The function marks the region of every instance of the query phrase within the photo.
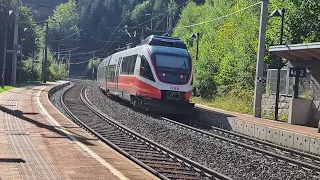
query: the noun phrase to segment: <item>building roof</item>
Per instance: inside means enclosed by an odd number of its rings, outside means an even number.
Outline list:
[[[300,44],[285,45],[271,46],[268,51],[278,56],[288,60],[291,61],[319,61],[320,64],[320,42],[314,42],[316,43]]]

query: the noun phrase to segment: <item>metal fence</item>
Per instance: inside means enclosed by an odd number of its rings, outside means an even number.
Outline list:
[[[282,69],[280,75],[280,95],[287,96],[292,96],[293,94],[293,88],[294,78],[290,77],[289,76],[289,71],[286,69]],[[277,76],[277,69],[268,69],[267,73],[266,88],[266,93],[275,94],[276,94]],[[306,92],[310,90],[310,73],[311,72],[307,71],[307,76],[299,79],[299,96],[303,95]]]

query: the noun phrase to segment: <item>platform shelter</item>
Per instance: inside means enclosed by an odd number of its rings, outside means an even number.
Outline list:
[[[318,100],[320,103],[320,42],[314,42],[316,43],[300,44],[285,45],[271,46],[268,51],[284,59],[288,60],[289,77],[294,77],[293,92],[293,96],[289,102],[289,113],[288,122],[292,124],[297,124],[306,125],[307,119],[311,109],[312,105],[312,99]],[[299,79],[306,77],[307,69],[311,72],[311,75],[315,81],[315,86],[310,86],[311,99],[307,99],[299,98],[298,94],[299,90]],[[317,110],[319,113],[319,106]]]

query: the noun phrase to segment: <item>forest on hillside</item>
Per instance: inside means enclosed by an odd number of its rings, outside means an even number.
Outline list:
[[[91,68],[95,67],[99,60],[114,52],[130,43],[134,46],[140,43],[141,39],[153,34],[162,35],[168,33],[180,38],[185,41],[193,58],[195,79],[194,84],[200,96],[209,99],[216,97],[231,97],[232,103],[243,102],[241,111],[251,112],[250,104],[253,93],[260,18],[260,0],[192,0],[105,0],[71,0],[56,7],[53,14],[48,18],[49,25],[47,41],[50,49],[49,66],[49,78],[58,79],[64,76],[64,63],[66,59],[71,59],[71,74],[85,75],[90,74]],[[320,3],[316,0],[269,0],[268,9],[269,15],[273,10],[285,8],[284,37],[284,44],[316,42],[320,40]],[[43,51],[45,39],[45,25],[38,25],[29,8],[21,6],[22,18],[25,22],[22,27],[28,27],[28,31],[24,32],[23,53],[27,57],[23,64],[22,72],[24,80],[30,80],[30,72],[32,61],[31,55],[35,48],[38,61],[37,67],[37,77],[41,77],[41,63],[43,59]],[[279,44],[281,18],[269,17],[267,26],[266,47]],[[0,34],[4,34],[3,24],[5,19],[9,19],[8,47],[12,47],[14,16],[7,16],[3,7],[12,8],[17,5],[16,0],[2,1],[0,12],[1,21]],[[199,50],[199,60],[195,62],[196,56],[195,40],[189,37],[194,33],[200,33]],[[265,62],[266,66],[274,63],[275,57],[266,52]],[[172,18],[172,29],[167,21]],[[57,61],[59,55],[61,62]],[[8,63],[9,70],[11,65]]]

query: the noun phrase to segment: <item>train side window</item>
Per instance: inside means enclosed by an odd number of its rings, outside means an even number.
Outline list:
[[[108,81],[110,82],[114,82],[115,73],[116,65],[111,65],[109,66],[108,75]]]
[[[129,72],[130,75],[133,75],[134,73],[135,66],[137,57],[137,55],[133,55],[132,57],[131,55],[131,62]]]
[[[121,74],[128,75],[132,75],[134,74],[134,70],[136,61],[137,55],[132,55],[134,56],[130,56],[124,57],[121,65]]]
[[[144,56],[142,56],[141,59],[140,72],[140,76],[141,76],[152,81],[155,81],[151,70],[150,66],[148,62]]]
[[[127,62],[126,58],[127,57],[123,58],[121,66],[121,74],[126,74],[126,62]]]

